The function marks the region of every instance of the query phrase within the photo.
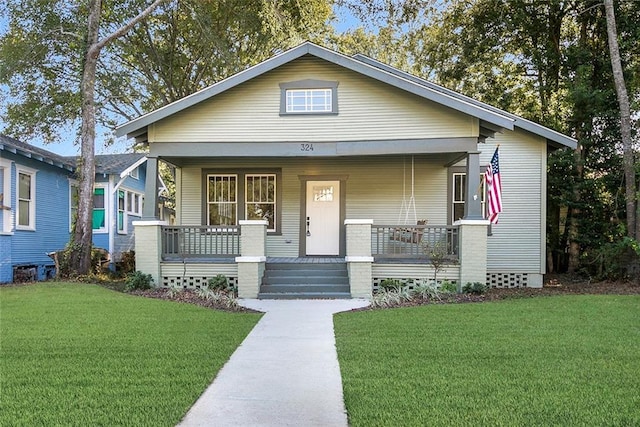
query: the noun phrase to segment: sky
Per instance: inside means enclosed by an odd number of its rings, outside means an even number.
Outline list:
[[[80,154],[79,143],[73,129],[70,130],[61,136],[62,142],[46,144],[36,137],[30,140],[22,140],[32,145],[46,149],[60,155],[67,156],[74,156]],[[104,134],[109,132],[109,129],[99,126],[96,128],[96,139],[95,154],[111,154],[132,152],[132,141],[125,138],[117,138],[111,145],[105,145],[105,139]],[[342,32],[357,27],[360,23],[345,8],[333,9],[337,19],[332,23],[338,32]],[[9,88],[5,85],[0,85],[0,133],[4,133],[5,126],[5,121],[4,116],[6,108],[5,96],[6,98]],[[6,16],[0,14],[0,35],[4,34],[7,30],[8,24],[8,20]]]

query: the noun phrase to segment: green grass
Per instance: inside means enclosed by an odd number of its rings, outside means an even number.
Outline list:
[[[257,314],[219,312],[190,305],[131,296],[92,285],[61,283],[48,283],[18,287],[0,287],[0,397],[0,425],[12,426],[29,425],[86,425],[173,426],[180,420],[259,319]]]
[[[340,314],[335,316],[336,339],[343,378],[345,401],[351,426],[416,426],[420,425],[511,426],[640,426],[640,296],[560,296],[477,304],[439,305]]]

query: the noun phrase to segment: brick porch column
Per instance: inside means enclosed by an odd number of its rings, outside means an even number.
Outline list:
[[[257,298],[264,271],[266,259],[266,232],[269,221],[263,220],[241,220],[239,223],[241,227],[240,245],[241,249],[241,255],[235,259],[238,265],[238,298]]]
[[[459,242],[460,288],[467,283],[479,282],[485,284],[486,282],[487,260],[487,236],[489,220],[466,220],[465,219],[455,222],[459,227]]]
[[[346,233],[346,255],[345,260],[347,264],[350,286],[350,290],[352,298],[362,298],[371,299],[372,295],[372,268],[373,258],[371,254],[371,226],[374,220],[368,219],[345,219]]]
[[[143,221],[133,221],[134,231],[135,262],[136,270],[146,274],[150,274],[153,279],[155,287],[160,287],[161,271],[160,265],[162,253],[161,244],[161,226],[167,224],[163,221],[155,220]]]

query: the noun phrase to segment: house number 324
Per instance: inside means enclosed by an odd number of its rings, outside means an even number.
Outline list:
[[[315,151],[314,150],[313,144],[309,143],[303,143],[301,144],[300,145],[300,151],[307,152]]]

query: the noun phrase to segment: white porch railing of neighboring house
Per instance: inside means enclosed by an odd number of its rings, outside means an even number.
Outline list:
[[[198,258],[235,257],[240,255],[240,227],[232,226],[217,227],[199,226],[161,226],[162,260],[178,260]]]
[[[388,258],[428,258],[435,255],[452,260],[457,260],[459,255],[459,231],[458,226],[400,225],[372,225],[372,256],[377,260]]]

